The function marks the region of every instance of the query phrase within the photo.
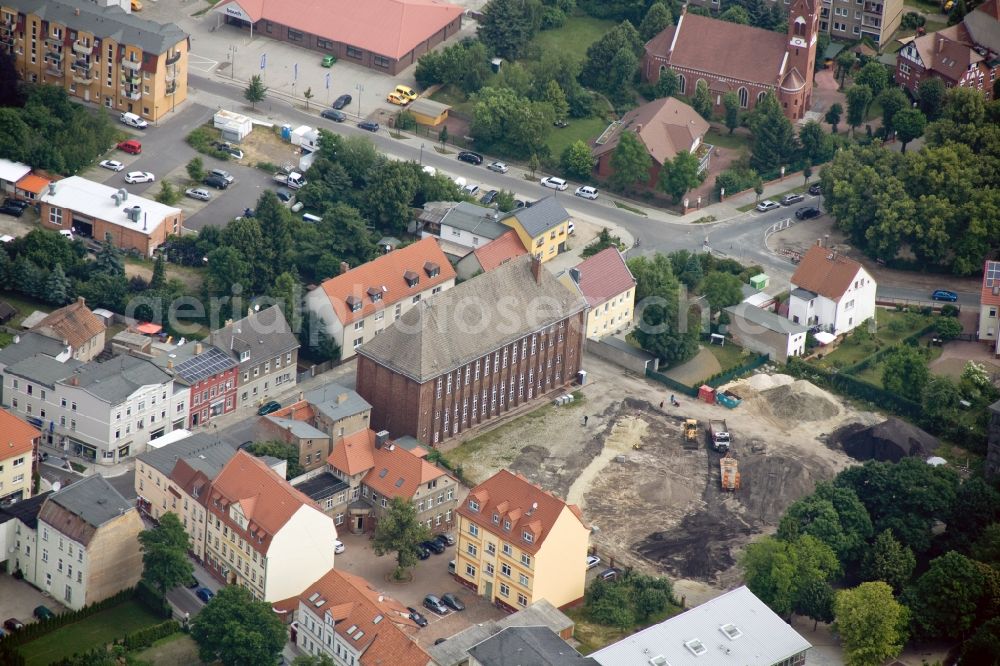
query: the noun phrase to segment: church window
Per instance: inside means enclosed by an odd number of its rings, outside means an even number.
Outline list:
[[[748,108],[749,95],[748,90],[744,87],[740,87],[738,91],[739,102],[740,108]]]

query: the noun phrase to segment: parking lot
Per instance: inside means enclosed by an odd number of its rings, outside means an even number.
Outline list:
[[[377,557],[371,547],[371,543],[367,535],[356,535],[345,532],[338,537],[346,546],[345,552],[336,556],[335,568],[363,577],[376,588],[406,605],[417,609],[428,619],[428,626],[418,630],[414,638],[423,646],[432,645],[436,639],[449,637],[471,625],[502,618],[506,614],[455,581],[448,572],[448,562],[455,557],[455,546],[448,547],[443,554],[432,554],[429,559],[420,562],[412,571],[412,580],[404,583],[391,582],[391,574],[395,566],[395,555]],[[427,594],[441,595],[449,592],[455,594],[466,606],[466,610],[439,616],[422,606],[422,601]]]
[[[33,615],[33,609],[40,605],[44,605],[56,614],[65,612],[65,607],[47,595],[23,581],[16,580],[13,576],[4,575],[0,577],[0,623],[10,618],[15,618],[26,624],[36,621]]]

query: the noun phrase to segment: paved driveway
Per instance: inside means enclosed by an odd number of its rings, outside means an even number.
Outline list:
[[[35,621],[32,610],[40,605],[44,605],[57,614],[65,612],[66,608],[49,596],[45,595],[37,589],[23,581],[19,581],[9,575],[1,575],[0,580],[0,622],[4,621],[9,618],[16,618],[25,624]],[[13,567],[13,561],[9,564]]]

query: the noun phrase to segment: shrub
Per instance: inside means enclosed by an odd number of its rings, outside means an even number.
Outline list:
[[[396,129],[401,130],[410,130],[416,128],[417,123],[413,114],[408,111],[401,111],[397,114],[396,125]]]
[[[186,138],[187,143],[199,152],[203,153],[224,161],[228,161],[230,157],[229,153],[219,149],[211,144],[218,139],[214,129],[206,126],[200,126],[192,131]]]
[[[940,314],[941,316],[952,317],[958,317],[960,311],[959,308],[954,305],[950,304],[946,304],[941,307]]]
[[[758,184],[762,182],[760,175],[753,169],[748,166],[744,166],[737,164],[719,174],[716,179],[716,193],[720,194],[723,189],[731,195],[745,190],[753,188]]]
[[[130,651],[141,649],[151,646],[154,642],[160,639],[171,635],[180,631],[180,624],[174,620],[169,620],[165,622],[140,629],[133,633],[125,636],[123,643],[126,649]]]

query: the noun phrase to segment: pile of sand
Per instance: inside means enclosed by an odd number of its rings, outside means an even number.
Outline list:
[[[781,374],[770,374],[760,373],[752,376],[744,382],[755,391],[761,392],[793,383],[795,379],[789,375]]]
[[[830,394],[805,380],[797,380],[790,383],[784,383],[768,390],[762,391],[761,395],[767,402],[771,411],[776,417],[792,421],[823,421],[839,415],[840,409]]]

